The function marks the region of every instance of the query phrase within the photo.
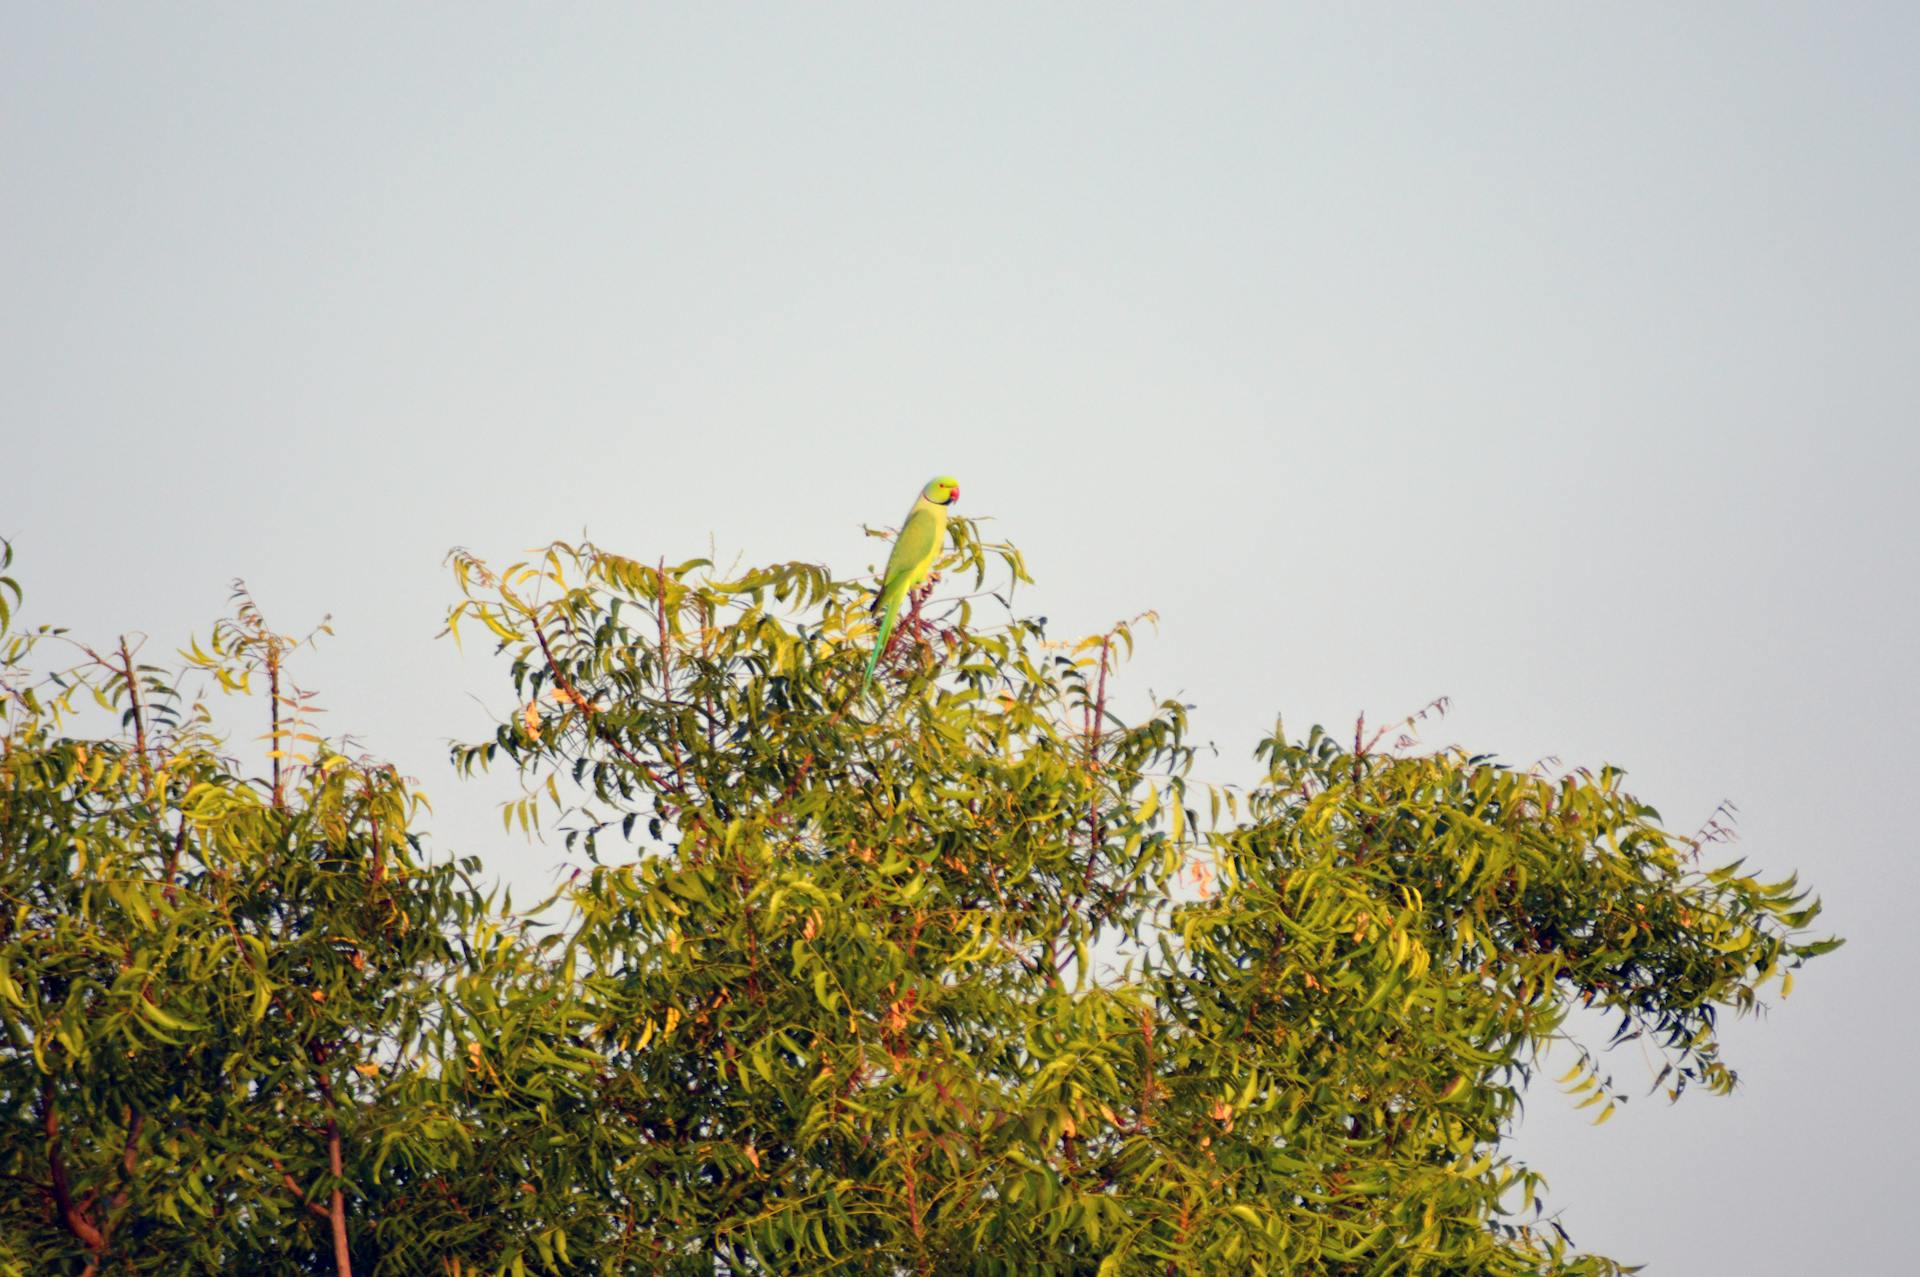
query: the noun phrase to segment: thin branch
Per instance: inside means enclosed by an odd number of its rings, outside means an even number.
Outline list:
[[[671,637],[667,612],[668,604],[668,584],[662,557],[657,569],[658,595],[655,608],[658,624],[658,646],[660,662],[660,679],[663,702],[671,719],[674,707],[672,695],[671,670]],[[684,798],[686,787],[683,757],[678,737],[677,726],[670,726],[666,734],[672,753],[677,792]]]
[[[1076,915],[1091,887],[1105,835],[1099,813],[1100,797],[1097,791],[1099,767],[1098,751],[1106,714],[1107,682],[1112,636],[1110,632],[1101,639],[1099,674],[1094,699],[1084,706],[1083,729],[1086,740],[1089,775],[1093,777],[1096,791],[1089,801],[1087,817],[1089,836],[1087,859],[1080,884],[1066,910],[1067,916]],[[1064,968],[1065,959],[1059,955],[1059,935],[1049,945],[1049,964],[1057,972]]]
[[[1364,711],[1361,711],[1356,720],[1351,769],[1351,781],[1357,785],[1361,777],[1362,762],[1367,748],[1363,741],[1365,721]]]
[[[346,1226],[344,1195],[340,1182],[344,1176],[342,1138],[335,1111],[335,1095],[329,1079],[322,1072],[317,1078],[319,1088],[328,1106],[329,1114],[325,1127],[330,1169],[334,1182],[330,1196],[328,1216],[331,1224],[337,1277],[351,1277],[350,1247]],[[323,1057],[315,1063],[324,1063]]]
[[[154,796],[154,779],[148,749],[144,707],[140,697],[138,677],[124,634],[120,639],[118,649],[121,662],[121,671],[126,681],[135,736],[136,751],[146,797],[151,802]]]
[[[346,1228],[343,1191],[337,1182],[343,1174],[342,1141],[337,1123],[330,1119],[327,1125],[330,1170],[336,1181],[330,1200],[330,1215],[338,1277],[351,1277],[350,1249]]]
[[[570,703],[586,716],[588,724],[607,746],[643,772],[649,780],[662,789],[673,789],[649,763],[624,745],[600,726],[600,707],[586,698],[561,669],[539,621],[530,617],[533,627],[533,636],[540,641],[540,653],[547,658],[547,669]]]
[[[306,1192],[300,1187],[299,1181],[294,1179],[292,1173],[280,1164],[280,1158],[273,1159],[273,1169],[280,1172],[280,1182],[288,1187],[301,1204],[321,1219],[330,1222],[333,1218],[333,1213],[319,1203],[308,1201]]]
[[[102,1249],[110,1238],[120,1215],[130,1198],[133,1178],[137,1164],[137,1142],[144,1125],[144,1114],[135,1114],[127,1108],[128,1131],[121,1155],[123,1178],[121,1185],[109,1201],[102,1225]],[[100,1258],[96,1253],[83,1271],[81,1277],[94,1277],[98,1270]]]
[[[60,1221],[87,1250],[96,1256],[105,1247],[105,1237],[88,1216],[86,1209],[74,1199],[65,1161],[60,1150],[60,1127],[50,1082],[42,1087],[43,1129],[46,1137],[51,1189]]]
[[[716,747],[716,721],[710,683],[705,688],[702,695],[705,711],[705,725],[708,753],[712,753]],[[703,597],[701,601],[703,616],[701,649],[703,655],[707,655],[713,628],[714,610],[711,600]]]
[[[1090,770],[1096,775],[1099,771],[1098,747],[1106,713],[1107,685],[1111,639],[1110,634],[1102,637],[1100,656],[1100,667],[1095,702],[1091,709],[1088,746]],[[1089,804],[1090,852],[1082,889],[1083,894],[1090,883],[1097,853],[1103,842],[1103,833],[1099,817],[1098,794]]]
[[[270,637],[267,646],[267,665],[269,681],[271,728],[269,736],[272,792],[272,808],[277,812],[285,809],[285,793],[282,764],[284,752],[280,722],[281,699],[280,694],[280,655],[277,641]]]
[[[165,894],[170,903],[177,899],[177,890],[174,880],[177,874],[179,863],[187,842],[189,827],[188,819],[183,812],[180,818],[179,825],[165,864],[162,881]]]
[[[374,790],[374,768],[370,765],[362,769],[362,777],[366,798],[366,812],[370,827],[374,862],[373,883],[384,883],[386,872],[383,831],[380,823]]]

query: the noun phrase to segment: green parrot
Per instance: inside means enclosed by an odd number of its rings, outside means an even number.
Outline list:
[[[875,644],[866,666],[861,692],[867,691],[880,656],[885,651],[901,605],[912,590],[926,580],[943,544],[950,507],[960,495],[957,480],[943,475],[930,481],[923,489],[896,538],[882,578],[883,584],[871,608],[881,616]]]

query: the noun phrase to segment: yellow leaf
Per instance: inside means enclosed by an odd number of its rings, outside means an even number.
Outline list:
[[[484,625],[498,637],[504,641],[513,642],[520,636],[496,620],[486,608],[477,609],[477,614]]]

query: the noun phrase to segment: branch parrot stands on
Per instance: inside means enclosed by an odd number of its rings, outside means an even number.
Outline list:
[[[926,581],[940,552],[947,527],[949,508],[959,497],[959,484],[953,477],[943,476],[931,480],[922,490],[895,540],[882,579],[883,583],[871,609],[881,617],[874,647],[867,663],[861,693],[869,688],[875,668],[891,637],[900,607],[914,589]]]

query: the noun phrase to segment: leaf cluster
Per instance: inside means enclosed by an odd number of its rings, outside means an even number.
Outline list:
[[[42,677],[27,668],[36,633],[5,640],[6,732],[0,762],[0,1102],[7,1112],[0,1270],[528,1273],[1614,1273],[1616,1264],[1576,1252],[1541,1206],[1542,1178],[1505,1149],[1525,1090],[1555,1043],[1577,1052],[1564,1084],[1603,1121],[1627,1096],[1572,1027],[1590,1007],[1658,1061],[1648,1089],[1729,1091],[1716,1017],[1757,1008],[1762,986],[1838,943],[1806,935],[1818,909],[1795,885],[1699,862],[1709,844],[1672,835],[1611,769],[1551,776],[1468,755],[1276,731],[1256,752],[1265,776],[1244,792],[1197,779],[1186,707],[1170,700],[1129,721],[1110,696],[1132,627],[1064,643],[1010,605],[1026,565],[958,519],[942,571],[963,588],[912,610],[871,694],[859,693],[870,623],[863,589],[804,562],[728,574],[560,543],[505,569],[457,551],[452,636],[487,634],[505,660],[512,697],[488,738],[454,748],[459,769],[508,768],[524,785],[502,821],[564,840],[589,866],[528,912],[475,887],[476,865],[424,855],[413,791],[387,767],[339,754],[304,725],[311,704],[273,684],[269,776],[244,779],[199,712],[127,653]],[[253,610],[188,656],[234,691],[292,653]],[[80,740],[59,713],[84,686],[123,712],[118,735]]]

